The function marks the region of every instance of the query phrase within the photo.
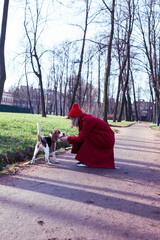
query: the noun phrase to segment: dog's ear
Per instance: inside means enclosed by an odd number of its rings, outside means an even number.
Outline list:
[[[51,138],[53,142],[57,142],[59,135],[58,130],[54,130],[52,134],[52,137]]]

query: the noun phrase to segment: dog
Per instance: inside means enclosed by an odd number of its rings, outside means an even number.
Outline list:
[[[35,163],[35,161],[36,157],[39,152],[39,151],[43,151],[45,154],[45,161],[48,161],[49,166],[50,165],[52,164],[49,160],[49,155],[51,149],[53,159],[55,163],[59,163],[59,162],[56,158],[56,153],[55,155],[56,147],[56,143],[60,137],[64,136],[66,135],[59,130],[55,130],[47,137],[41,137],[41,131],[39,123],[37,123],[37,127],[38,141],[36,144],[33,156],[31,162],[31,163]]]

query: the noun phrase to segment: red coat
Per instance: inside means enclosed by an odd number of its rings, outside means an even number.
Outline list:
[[[114,161],[114,149],[113,151],[115,140],[114,133],[107,123],[102,120],[98,118],[96,118],[88,114],[83,113],[83,114],[80,120],[79,127],[79,135],[76,137],[68,137],[68,140],[71,145],[72,143],[72,153],[77,153],[76,157],[74,158],[76,159],[82,163],[85,164],[90,167],[112,168],[115,168]],[[78,151],[78,144],[83,143],[80,148]]]

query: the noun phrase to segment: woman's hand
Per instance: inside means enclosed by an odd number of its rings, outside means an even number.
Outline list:
[[[68,136],[67,135],[63,137],[60,137],[60,140],[64,142],[67,142],[68,140]]]

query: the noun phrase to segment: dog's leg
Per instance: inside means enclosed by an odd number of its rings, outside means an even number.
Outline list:
[[[56,159],[56,141],[54,144],[54,151],[52,152],[52,156],[55,163],[59,163],[59,160]]]
[[[48,145],[47,145],[44,151],[45,151],[45,161],[48,161],[48,164],[51,165],[53,164],[49,161],[49,149]]]
[[[59,163],[59,160],[56,159],[56,155],[55,152],[56,151],[52,152],[52,156],[55,163]]]
[[[37,143],[35,147],[34,153],[32,159],[30,163],[35,163],[35,159],[39,151],[40,150],[38,146],[39,146],[39,143]]]

